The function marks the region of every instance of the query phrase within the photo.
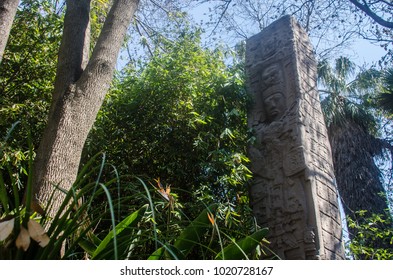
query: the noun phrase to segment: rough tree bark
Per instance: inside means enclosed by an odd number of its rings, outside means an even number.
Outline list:
[[[66,0],[67,8],[64,23],[63,37],[59,52],[58,65],[54,92],[47,125],[36,156],[33,173],[33,206],[41,205],[46,206],[56,186],[66,190],[70,189],[77,175],[82,150],[89,131],[91,128],[111,82],[117,58],[128,27],[140,0],[114,0],[90,59],[88,59],[90,27],[89,22],[90,0]],[[63,201],[64,194],[57,190],[51,201],[50,211],[46,215],[54,216]]]
[[[19,0],[1,0],[0,3],[0,62],[1,62],[8,39],[11,28],[17,9],[19,2]]]

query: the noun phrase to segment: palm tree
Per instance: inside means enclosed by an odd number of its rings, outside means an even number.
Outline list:
[[[375,157],[383,157],[387,147],[391,148],[385,140],[376,137],[378,130],[378,121],[372,111],[364,104],[361,93],[365,90],[372,88],[374,82],[380,73],[374,70],[358,75],[354,81],[347,83],[348,79],[354,74],[355,66],[348,58],[340,57],[335,62],[335,68],[331,67],[327,61],[323,61],[319,64],[318,71],[319,80],[324,87],[321,91],[322,105],[331,145],[334,167],[338,189],[342,200],[345,213],[354,220],[356,220],[356,211],[367,210],[367,213],[384,214],[388,206],[380,171],[375,162]],[[365,74],[370,76],[366,87],[363,82]],[[355,229],[349,228],[350,237],[357,233]]]
[[[382,91],[379,96],[379,105],[388,113],[393,115],[393,68],[390,68],[384,72],[383,75],[383,84]]]

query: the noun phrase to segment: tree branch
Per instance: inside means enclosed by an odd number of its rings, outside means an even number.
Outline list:
[[[55,84],[55,92],[53,98],[56,100],[62,96],[70,84],[76,82],[80,77],[88,61],[90,38],[90,4],[91,0],[81,0],[77,1],[71,0],[66,0],[66,12],[64,20],[64,27],[62,41],[60,46]]]
[[[112,78],[113,73],[118,55],[121,47],[124,41],[125,35],[132,17],[138,6],[140,0],[115,0],[108,14],[100,35],[90,60],[81,78],[81,79],[98,80],[102,84],[109,84]]]
[[[389,21],[386,20],[379,16],[371,10],[371,9],[367,4],[365,1],[364,4],[362,4],[356,0],[349,0],[349,1],[362,11],[365,13],[374,20],[378,24],[387,28],[393,29],[393,22]]]
[[[224,0],[226,3],[223,11],[220,16],[220,17],[217,22],[215,26],[211,32],[209,36],[210,36],[214,33],[221,21],[225,15],[225,14],[228,9],[230,4],[231,4],[232,0]]]
[[[1,0],[0,5],[0,63],[1,63],[4,52],[12,25],[17,9],[19,1],[20,0]]]
[[[61,203],[64,199],[64,193],[59,191],[52,196],[55,185],[61,189],[69,190],[76,178],[84,144],[104,99],[111,82],[120,48],[123,43],[128,26],[140,0],[114,0],[90,59],[84,70],[85,60],[89,48],[85,34],[78,35],[73,33],[81,29],[85,33],[88,29],[88,20],[90,8],[90,0],[67,0],[67,13],[75,15],[82,12],[83,22],[71,17],[65,21],[64,36],[64,43],[62,51],[71,55],[68,59],[74,59],[74,62],[67,62],[67,57],[62,52],[59,56],[59,61],[65,64],[58,68],[62,71],[69,67],[73,71],[69,74],[65,73],[68,86],[62,80],[60,86],[66,86],[65,91],[57,95],[57,104],[53,105],[53,100],[50,114],[35,160],[32,185],[33,191],[33,207],[37,200],[45,205],[52,199],[53,204],[47,216],[54,217],[58,211]],[[72,40],[71,35],[80,36],[78,40]],[[74,41],[77,45],[72,45]]]

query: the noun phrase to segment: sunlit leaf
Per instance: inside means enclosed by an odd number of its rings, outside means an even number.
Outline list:
[[[8,238],[8,237],[12,232],[14,227],[14,223],[15,219],[13,217],[13,219],[6,221],[1,222],[0,225],[0,241],[3,241]]]
[[[148,260],[159,260],[162,256],[164,253],[166,248],[165,247],[161,247],[158,249],[149,256]]]

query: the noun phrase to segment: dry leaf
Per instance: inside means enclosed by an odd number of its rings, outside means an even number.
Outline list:
[[[37,222],[35,220],[31,219],[28,222],[27,227],[28,225],[28,231],[31,238],[35,240],[36,237],[39,236],[43,235],[45,232],[44,228]]]
[[[30,237],[28,231],[22,226],[21,226],[19,235],[18,236],[15,242],[16,247],[19,249],[23,249],[23,251],[27,251],[28,247],[29,249],[30,241]]]
[[[14,223],[15,219],[13,217],[13,219],[6,221],[0,223],[0,241],[3,241],[8,238],[8,237],[12,232],[14,227]]]
[[[50,239],[49,238],[45,232],[44,228],[37,222],[34,220],[29,220],[28,223],[28,232],[31,238],[37,242],[41,247],[45,247],[49,242]]]
[[[37,241],[40,246],[43,247],[47,246],[49,244],[50,240],[50,239],[46,233],[42,234],[44,235],[39,236],[39,238],[34,241]]]

